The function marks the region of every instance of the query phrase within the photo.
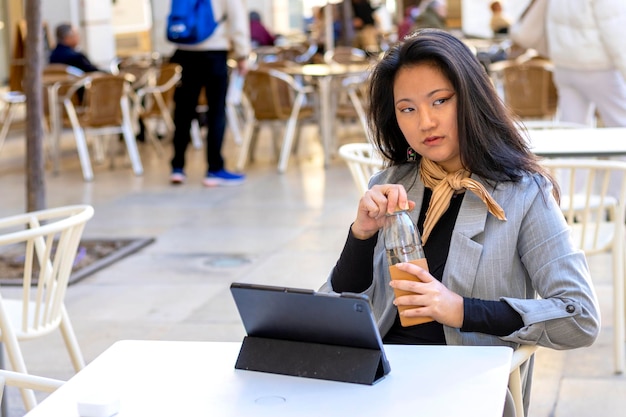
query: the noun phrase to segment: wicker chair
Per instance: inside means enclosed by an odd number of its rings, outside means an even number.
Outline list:
[[[97,74],[79,79],[63,98],[63,103],[71,123],[76,143],[84,179],[88,181],[93,180],[93,172],[87,145],[86,134],[95,136],[123,134],[124,139],[133,170],[136,175],[143,175],[143,170],[131,121],[129,98],[131,88],[129,80],[123,75]],[[71,97],[80,88],[85,88],[82,113],[77,112]],[[96,141],[96,160],[103,160],[102,145]]]
[[[147,85],[152,77],[154,68],[158,67],[161,63],[162,59],[159,53],[153,52],[149,52],[121,58],[119,57],[114,58],[110,63],[110,73],[116,75],[130,75],[129,78],[132,84],[133,89],[136,90]]]
[[[54,174],[59,172],[60,158],[60,147],[61,131],[65,128],[72,128],[66,113],[63,108],[63,104],[60,98],[67,94],[72,85],[79,79],[86,74],[78,68],[71,66],[59,63],[46,65],[43,69],[42,75],[44,86],[44,98],[43,102],[45,122],[44,127],[50,134],[50,151]],[[83,90],[77,90],[71,99],[76,108],[80,110],[83,93]]]
[[[237,164],[237,169],[242,170],[252,155],[255,141],[255,133],[258,129],[260,123],[286,123],[278,164],[278,171],[281,173],[285,172],[295,139],[297,124],[303,120],[313,118],[315,113],[314,108],[305,104],[306,95],[313,92],[313,88],[300,86],[291,76],[272,68],[259,68],[248,71],[245,78],[242,98],[249,113],[247,118],[248,122],[245,128],[243,140]]]
[[[538,58],[531,59],[518,59],[498,62],[492,65],[490,70],[497,82],[501,83],[504,100],[514,114],[523,119],[552,119],[556,116],[557,108],[557,91],[552,78],[553,67],[549,60]]]
[[[153,145],[159,155],[163,155],[163,149],[160,142],[156,136],[154,125],[160,122],[164,123],[167,139],[171,138],[175,128],[172,116],[172,111],[174,104],[174,94],[176,87],[182,76],[182,67],[174,63],[164,63],[155,70],[147,84],[137,90],[135,96],[135,108],[138,113],[138,117],[143,121],[147,140]]]

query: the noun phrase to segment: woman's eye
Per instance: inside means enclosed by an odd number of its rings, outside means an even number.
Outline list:
[[[444,98],[436,100],[434,102],[435,105],[440,105],[444,103],[449,99],[447,98]]]
[[[410,107],[407,107],[399,109],[399,112],[404,113],[408,113],[414,110],[414,109]]]

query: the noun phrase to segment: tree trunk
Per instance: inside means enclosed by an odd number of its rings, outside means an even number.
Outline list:
[[[26,171],[27,211],[40,210],[46,208],[45,193],[45,173],[43,143],[43,122],[44,118],[43,109],[43,88],[42,84],[43,52],[43,37],[41,7],[41,0],[26,0],[25,4],[27,29],[25,52],[25,70],[24,89],[26,97]]]

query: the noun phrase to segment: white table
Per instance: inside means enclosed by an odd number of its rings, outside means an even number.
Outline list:
[[[121,406],[117,417],[200,416],[240,417],[245,416],[308,416],[323,417],[412,415],[427,416],[501,417],[508,379],[512,350],[505,347],[413,346],[385,346],[392,372],[373,386],[288,376],[233,369],[241,343],[207,342],[121,341],[113,345],[29,413],[27,417],[77,417],[77,398],[90,393],[118,395]]]
[[[324,165],[328,167],[331,157],[335,151],[335,142],[333,129],[334,121],[332,91],[332,82],[333,78],[365,74],[371,70],[371,63],[353,64],[344,64],[335,63],[331,64],[307,64],[299,66],[289,66],[279,69],[291,75],[298,75],[310,77],[316,80],[320,98],[320,125],[321,135],[324,152]]]
[[[530,139],[531,149],[535,154],[546,157],[597,157],[622,156],[626,155],[626,128],[565,128],[563,129],[530,129],[527,131]]]

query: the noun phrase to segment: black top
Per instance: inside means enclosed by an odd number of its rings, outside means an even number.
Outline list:
[[[358,240],[350,232],[343,250],[337,263],[331,274],[331,282],[335,292],[363,292],[371,285],[373,277],[373,262],[361,262],[363,258],[372,260],[378,234],[366,240]],[[460,331],[471,332],[479,332],[503,337],[519,329],[524,325],[521,317],[507,302],[496,300],[482,300],[464,297],[464,320]],[[458,194],[453,197],[447,210],[436,224],[424,248],[430,273],[441,282],[447,260],[451,237],[464,194]],[[384,335],[383,342],[391,344],[445,344],[443,325],[436,322],[431,322],[409,327],[401,327],[398,314],[395,321],[388,333]],[[418,230],[422,232],[426,211],[433,192],[426,188],[418,222]]]
[[[99,71],[99,69],[91,63],[89,59],[83,54],[63,44],[58,44],[51,53],[48,62],[53,63],[69,65],[80,69],[85,72],[92,72]]]

